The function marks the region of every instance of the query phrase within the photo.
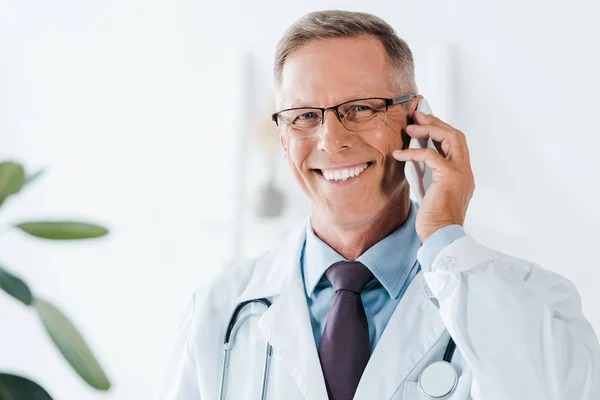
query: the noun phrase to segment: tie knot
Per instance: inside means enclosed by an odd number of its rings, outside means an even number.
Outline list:
[[[333,264],[325,273],[326,277],[332,285],[335,291],[344,290],[348,290],[353,292],[360,293],[369,281],[374,277],[370,270],[361,263],[354,261],[344,261]]]

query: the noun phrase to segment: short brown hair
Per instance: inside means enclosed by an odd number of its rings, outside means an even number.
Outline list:
[[[289,54],[301,47],[313,41],[331,38],[353,38],[365,35],[374,36],[380,40],[387,54],[392,70],[392,84],[399,90],[409,90],[416,94],[416,87],[414,75],[414,63],[412,53],[405,41],[398,37],[394,29],[386,22],[373,14],[335,10],[311,12],[305,15],[289,27],[278,43],[275,56],[274,77],[277,84],[281,83],[281,76],[285,61]]]

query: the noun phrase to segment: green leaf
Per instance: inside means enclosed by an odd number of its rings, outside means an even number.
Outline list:
[[[52,400],[52,397],[38,384],[28,379],[15,375],[0,373],[0,400]]]
[[[25,182],[25,174],[22,166],[13,162],[0,162],[0,206],[7,197],[20,191]]]
[[[28,286],[19,278],[13,275],[4,269],[0,266],[0,288],[18,300],[22,302],[26,305],[31,305],[33,300],[33,296]]]
[[[27,222],[16,225],[16,227],[33,236],[40,238],[55,240],[71,240],[95,238],[104,236],[109,232],[106,228],[96,225],[88,223],[65,221],[42,221],[40,222]]]
[[[89,348],[82,337],[67,317],[51,304],[43,299],[35,298],[33,304],[37,311],[49,335],[60,351],[65,358],[79,375],[91,386],[100,390],[108,390],[111,385],[108,379]]]

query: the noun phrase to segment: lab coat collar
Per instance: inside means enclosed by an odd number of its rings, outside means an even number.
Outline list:
[[[327,400],[327,392],[314,339],[299,266],[299,259],[306,236],[305,223],[302,226],[291,233],[283,244],[257,261],[251,280],[242,294],[237,300],[238,304],[242,301],[266,297],[272,299],[273,305],[258,319],[258,325],[268,341],[273,347],[273,357],[278,357],[283,367],[290,375],[306,399],[315,400]]]
[[[327,400],[327,392],[313,335],[299,264],[299,259],[306,237],[305,223],[289,235],[283,244],[257,261],[252,278],[241,296],[237,299],[238,303],[246,300],[266,297],[272,299],[273,305],[259,318],[258,325],[273,347],[275,357],[279,357],[282,365],[293,379],[305,398],[312,400]],[[441,337],[445,329],[437,308],[432,302],[427,292],[421,271],[412,281],[394,312],[367,365],[355,394],[354,400],[390,399],[409,374]]]
[[[267,298],[275,296],[281,293],[282,289],[299,277],[299,267],[298,260],[304,244],[306,236],[306,221],[302,225],[292,231],[288,236],[281,244],[257,259],[254,269],[252,277],[244,290],[236,300],[238,304],[244,301],[261,298]]]

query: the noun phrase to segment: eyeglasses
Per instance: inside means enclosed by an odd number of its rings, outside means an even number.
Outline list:
[[[348,101],[329,108],[307,107],[285,109],[276,113],[272,114],[272,120],[282,129],[286,135],[299,138],[313,136],[320,132],[324,121],[325,111],[332,110],[344,127],[351,131],[362,131],[374,129],[378,127],[385,122],[388,109],[391,105],[400,104],[411,100],[416,96],[413,94],[406,94],[401,96],[392,98],[365,98]]]

